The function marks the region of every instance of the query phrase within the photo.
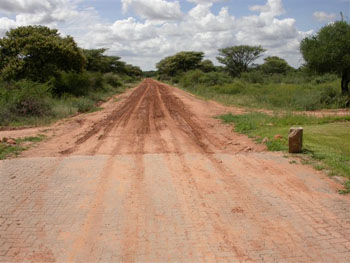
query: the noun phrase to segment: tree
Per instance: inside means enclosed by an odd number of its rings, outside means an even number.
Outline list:
[[[200,62],[199,67],[202,71],[207,73],[210,72],[214,71],[216,70],[214,65],[212,61],[208,59],[207,59]]]
[[[110,72],[117,73],[125,73],[126,62],[120,61],[121,58],[118,56],[108,56],[103,54],[108,50],[103,48],[101,49],[84,49],[83,52],[87,60],[86,69],[86,70],[104,73]]]
[[[233,76],[240,76],[242,72],[248,71],[249,65],[253,62],[260,57],[265,50],[260,46],[252,46],[243,45],[237,46],[227,47],[219,50],[219,55],[217,58],[218,61],[226,66],[226,70]]]
[[[0,39],[0,74],[5,79],[14,79],[16,80],[26,78],[35,81],[45,82],[60,71],[69,71],[82,72],[86,61],[84,56],[71,36],[61,37],[57,30],[42,26],[24,26],[8,31],[4,37]]]
[[[292,70],[292,67],[283,59],[276,56],[270,56],[264,59],[264,61],[266,62],[259,67],[264,73],[269,74],[285,74],[289,71]]]
[[[174,76],[181,72],[185,72],[190,70],[199,68],[199,64],[200,64],[204,56],[204,53],[202,52],[189,51],[185,52],[184,51],[176,54],[172,56],[166,57],[156,64],[159,73],[162,75]]]
[[[345,21],[338,21],[327,25],[322,28],[314,35],[310,37],[307,37],[301,42],[300,49],[307,66],[311,69],[319,73],[336,73],[341,74],[342,78],[341,85],[342,94],[348,94],[349,90],[348,86],[350,81],[350,24]]]

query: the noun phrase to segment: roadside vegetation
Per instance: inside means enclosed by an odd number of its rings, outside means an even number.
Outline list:
[[[242,45],[219,49],[217,60],[224,66],[214,66],[212,62],[204,59],[204,53],[191,51],[181,52],[163,59],[157,64],[157,73],[158,79],[170,82],[202,98],[217,101],[224,104],[251,108],[252,113],[241,115],[226,115],[219,118],[228,123],[234,123],[235,130],[254,138],[258,142],[266,144],[268,149],[272,151],[286,151],[288,147],[288,133],[291,126],[303,126],[305,135],[303,163],[311,163],[317,170],[324,170],[331,176],[339,175],[350,179],[350,117],[311,117],[296,111],[312,111],[324,109],[349,109],[350,101],[349,83],[350,79],[350,23],[345,21],[338,21],[323,27],[317,34],[306,38],[301,42],[300,50],[306,63],[297,69],[290,66],[285,59],[275,56],[267,56],[260,65],[253,63],[262,57],[266,51],[263,47]],[[253,110],[264,109],[271,110],[277,114],[258,113]],[[350,181],[346,181],[344,193],[350,193]]]
[[[140,68],[124,63],[119,57],[105,55],[106,49],[93,49],[87,50],[79,48],[71,36],[62,37],[56,29],[50,29],[44,26],[27,26],[10,30],[0,41],[0,127],[14,126],[41,125],[78,113],[88,112],[98,110],[98,104],[114,94],[123,92],[129,83],[140,79],[142,72]]]
[[[3,138],[0,141],[0,160],[2,160],[8,157],[14,157],[18,156],[21,152],[27,149],[31,146],[43,140],[46,137],[43,135],[39,135],[34,137],[16,138],[18,139]]]
[[[229,114],[218,117],[226,123],[233,123],[235,131],[249,136],[259,143],[265,143],[269,151],[288,151],[288,135],[290,127],[295,126],[302,126],[304,130],[303,155],[300,155],[303,164],[311,164],[318,170],[323,170],[331,176],[342,176],[350,179],[350,116],[338,117],[324,117],[320,118],[303,115],[288,114],[282,115],[278,114],[272,115],[261,113],[252,112],[244,115],[235,115]],[[343,193],[350,192],[349,183],[345,183],[346,189]]]

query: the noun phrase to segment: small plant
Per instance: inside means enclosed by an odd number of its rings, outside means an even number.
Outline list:
[[[83,98],[78,98],[74,101],[73,105],[76,107],[77,107],[78,112],[83,113],[85,113],[90,111],[94,108],[94,104],[93,101],[92,101],[87,98],[85,98],[81,97]]]
[[[339,193],[342,194],[350,194],[350,181],[346,181],[344,184],[344,188],[343,190],[339,190]]]

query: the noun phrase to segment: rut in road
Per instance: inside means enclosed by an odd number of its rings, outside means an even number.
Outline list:
[[[246,137],[232,132],[230,126],[225,126],[212,117],[222,112],[222,107],[213,103],[199,100],[180,90],[147,78],[137,87],[125,95],[123,99],[102,112],[88,115],[64,124],[53,138],[30,150],[20,159],[0,161],[0,262],[16,261],[24,262],[230,262],[348,262],[350,257],[350,197],[337,194],[339,186],[323,174],[303,165],[292,164],[279,153],[265,152]]]

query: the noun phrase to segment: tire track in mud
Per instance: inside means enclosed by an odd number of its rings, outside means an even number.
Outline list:
[[[109,182],[114,173],[113,167],[118,150],[126,141],[122,140],[117,142],[111,155],[108,159],[101,175],[97,188],[92,207],[88,215],[80,236],[75,241],[68,259],[69,262],[74,262],[79,255],[80,251],[86,250],[86,247],[90,247],[90,251],[89,260],[93,256],[93,252],[90,235],[92,230],[96,231],[100,226],[103,219],[104,203],[106,192],[111,191],[109,184]],[[131,100],[128,100],[123,104],[122,109],[118,109],[107,118],[111,124],[104,129],[104,132],[109,133],[114,127],[126,130],[131,135],[132,126],[128,125],[133,116],[137,114],[142,106],[149,87],[148,83],[143,83],[147,85],[140,85],[134,92]],[[142,155],[138,155],[136,158],[137,169],[136,167],[137,179],[133,182],[137,185],[134,185],[130,192],[135,194],[142,193],[142,189],[139,189],[139,184],[142,179],[143,170],[142,159]],[[86,140],[98,132],[98,129],[92,129],[86,136]],[[141,140],[137,144],[139,149],[143,147]],[[101,144],[99,144],[95,147],[94,152],[97,151]],[[126,197],[132,199],[134,195],[130,194]],[[82,142],[78,140],[77,143],[81,144]],[[129,208],[125,207],[125,211]]]
[[[177,155],[167,155],[166,161],[171,171],[176,171],[174,164],[174,158],[179,160],[175,162],[181,164],[181,171],[178,176],[173,176],[173,180],[178,185],[177,189],[184,189],[178,195],[185,199],[183,203],[186,214],[190,215],[193,222],[197,221],[199,217],[196,213],[194,216],[190,206],[199,207],[206,212],[210,219],[209,224],[221,235],[203,237],[199,234],[195,239],[206,243],[206,239],[216,239],[218,243],[223,242],[227,249],[231,250],[235,256],[241,260],[251,260],[245,253],[243,249],[238,246],[239,237],[233,237],[227,227],[227,222],[223,222],[219,217],[213,215],[213,204],[208,203],[199,189],[193,173],[188,165],[185,157],[186,151],[179,142],[177,134],[182,134],[189,137],[193,144],[197,146],[200,152],[209,159],[213,166],[217,167],[218,161],[212,156],[212,152],[208,151],[209,147],[203,140],[204,135],[201,128],[197,126],[195,122],[188,116],[191,116],[185,106],[176,98],[167,91],[165,87],[157,86],[157,96],[160,108],[166,120],[167,126],[171,131],[171,139],[174,143]],[[208,258],[215,258],[215,253],[208,250],[204,252]],[[191,129],[183,129],[181,118],[188,124]],[[217,171],[224,176],[228,174],[225,170],[221,168]],[[203,226],[196,224],[197,229],[197,233],[201,233]]]
[[[76,140],[75,145],[70,148],[60,152],[60,153],[64,155],[73,153],[79,146],[84,143],[92,137],[96,135],[102,131],[103,133],[99,136],[98,140],[103,141],[116,125],[117,127],[121,122],[125,126],[129,120],[135,108],[136,103],[141,101],[147,92],[149,86],[147,82],[142,82],[139,87],[137,87],[121,106],[117,108],[103,120],[94,124],[85,134]],[[98,143],[92,153],[93,154],[97,152],[102,143]]]

